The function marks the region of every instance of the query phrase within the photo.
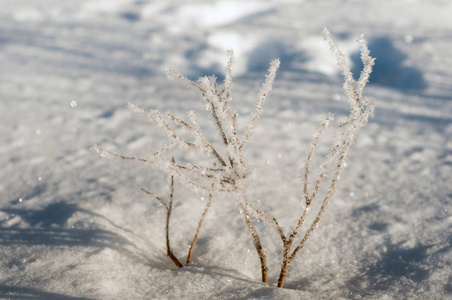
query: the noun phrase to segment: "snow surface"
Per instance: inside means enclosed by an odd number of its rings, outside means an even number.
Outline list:
[[[251,1],[45,0],[2,0],[0,12],[0,227],[0,299],[443,299],[452,298],[452,215],[452,55],[452,3],[448,0]],[[329,28],[357,71],[360,67],[355,40],[364,32],[377,62],[366,95],[376,100],[379,106],[369,124],[360,132],[337,191],[321,223],[290,268],[284,289],[275,288],[281,256],[280,240],[270,227],[255,220],[269,258],[270,286],[261,284],[258,258],[234,199],[216,198],[204,224],[191,266],[177,270],[166,255],[164,234],[165,210],[140,190],[141,186],[162,197],[168,194],[167,176],[144,165],[101,159],[88,149],[95,144],[124,154],[147,156],[166,140],[150,124],[132,116],[126,107],[128,100],[148,109],[170,110],[181,117],[187,110],[204,110],[199,94],[166,77],[167,66],[193,78],[216,73],[222,79],[226,49],[233,48],[236,53],[235,77],[232,103],[244,124],[253,110],[257,92],[272,58],[279,57],[282,63],[272,92],[246,151],[248,161],[255,169],[256,181],[250,184],[250,197],[274,216],[287,231],[292,227],[301,208],[299,175],[309,142],[326,113],[336,113],[336,125],[347,112],[347,104],[342,101],[341,81],[335,61],[320,35],[325,26]],[[176,184],[174,216],[171,225],[172,246],[176,255],[184,258],[207,195],[197,194]],[[206,127],[211,136],[216,137],[215,131]],[[193,154],[181,153],[180,160]]]

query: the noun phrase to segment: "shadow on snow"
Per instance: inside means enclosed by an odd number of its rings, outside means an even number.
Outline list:
[[[36,299],[41,299],[45,300],[49,299],[68,300],[90,300],[93,298],[85,298],[68,296],[51,292],[47,292],[32,288],[14,286],[0,285],[0,296],[4,299],[19,299],[23,300]]]
[[[406,91],[419,91],[427,88],[427,83],[422,73],[418,68],[404,65],[404,64],[408,57],[407,55],[395,47],[392,40],[387,37],[375,37],[369,40],[368,47],[372,57],[377,58],[369,82],[374,84]],[[360,52],[356,52],[350,56],[353,63],[352,71],[356,80],[358,78],[363,67],[360,56]]]
[[[33,228],[21,228],[17,224],[6,227],[3,225],[9,220],[4,220],[0,221],[0,245],[36,245],[59,246],[74,246],[104,248],[109,248],[142,259],[148,263],[152,263],[151,258],[144,254],[144,252],[134,241],[139,240],[134,233],[129,230],[119,226],[109,219],[96,213],[81,208],[74,204],[62,202],[51,204],[40,210],[32,210],[9,208],[0,210],[12,216],[19,216]],[[72,216],[77,212],[86,214],[103,221],[109,229],[91,228],[64,227]]]

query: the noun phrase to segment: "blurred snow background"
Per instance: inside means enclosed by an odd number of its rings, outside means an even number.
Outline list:
[[[354,1],[238,1],[26,0],[2,0],[0,12],[0,253],[0,298],[5,299],[398,299],[447,299],[452,293],[451,207],[452,195],[452,55],[452,4],[447,0]],[[165,255],[164,232],[165,210],[139,190],[142,186],[164,197],[168,192],[166,175],[139,165],[100,159],[88,149],[95,143],[122,153],[147,156],[165,139],[147,123],[132,116],[126,108],[128,100],[148,109],[170,110],[180,116],[190,109],[204,110],[198,93],[166,77],[166,68],[171,67],[192,78],[214,74],[222,78],[226,49],[233,48],[236,54],[233,105],[246,122],[271,58],[279,57],[282,62],[274,88],[248,148],[248,161],[256,168],[257,182],[250,187],[250,194],[288,230],[294,225],[300,205],[298,179],[309,141],[323,117],[331,110],[339,121],[348,111],[342,100],[341,81],[335,61],[320,34],[326,25],[346,52],[355,72],[360,69],[356,39],[364,32],[376,64],[366,95],[375,99],[379,106],[374,117],[359,135],[336,193],[320,226],[290,268],[285,290],[265,286],[259,282],[259,263],[238,207],[231,199],[216,199],[208,216],[191,266],[177,271]],[[175,210],[172,222],[172,245],[177,255],[184,257],[205,198],[177,185]],[[266,226],[258,225],[269,257],[271,285],[276,282],[281,254],[278,237]]]

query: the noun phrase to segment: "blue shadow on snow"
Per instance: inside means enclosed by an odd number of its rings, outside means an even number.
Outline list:
[[[406,91],[416,91],[425,89],[427,87],[427,83],[421,71],[414,67],[404,65],[404,63],[408,57],[407,55],[395,47],[392,40],[387,37],[376,37],[369,40],[368,47],[372,57],[377,58],[369,82],[374,84]],[[358,78],[363,67],[359,52],[356,52],[351,55],[351,59],[353,63],[352,71],[356,80]]]

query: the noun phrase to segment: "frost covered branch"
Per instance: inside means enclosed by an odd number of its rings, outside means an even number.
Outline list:
[[[349,67],[346,62],[345,57],[332,37],[329,31],[325,27],[324,32],[324,36],[326,40],[330,45],[333,53],[336,57],[344,78],[344,91],[348,98],[350,107],[350,114],[346,121],[338,128],[335,141],[330,149],[330,151],[323,159],[320,173],[315,181],[314,189],[310,192],[308,189],[310,168],[315,149],[322,134],[327,128],[330,121],[333,117],[331,114],[327,116],[326,120],[322,123],[309,148],[307,156],[303,180],[303,184],[305,207],[299,219],[297,224],[288,239],[282,238],[284,245],[284,251],[280,274],[278,281],[278,287],[283,287],[289,266],[309,238],[320,221],[330,200],[334,193],[346,160],[349,151],[359,130],[367,123],[369,116],[374,112],[375,104],[367,99],[362,99],[362,91],[368,81],[375,59],[371,57],[367,45],[363,36],[361,36],[360,41],[361,56],[364,67],[357,83],[354,79]],[[296,237],[299,233],[313,202],[318,195],[319,189],[325,182],[326,173],[332,164],[335,168],[331,181],[327,186],[327,192],[314,220],[298,245],[291,251],[292,246]]]

